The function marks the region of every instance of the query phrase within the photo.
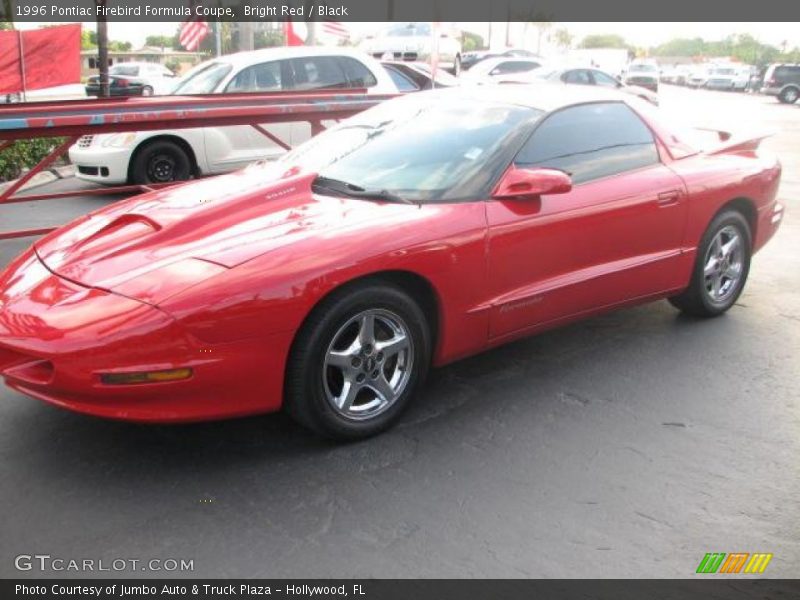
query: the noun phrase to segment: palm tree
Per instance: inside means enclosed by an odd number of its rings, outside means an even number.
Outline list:
[[[554,40],[556,44],[559,48],[567,50],[571,48],[574,37],[569,32],[566,28],[558,28],[554,33]]]

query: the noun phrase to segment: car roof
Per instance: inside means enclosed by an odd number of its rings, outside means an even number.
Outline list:
[[[514,83],[464,86],[421,92],[430,96],[439,95],[443,98],[451,98],[484,101],[518,105],[550,112],[571,105],[599,102],[621,102],[630,103],[632,96],[613,89],[596,86],[563,86],[542,82],[540,83]]]
[[[292,58],[315,56],[348,56],[362,59],[369,56],[362,51],[340,47],[308,46],[294,46],[292,47],[275,47],[235,53],[212,59],[215,62],[222,62],[230,64],[235,67],[247,66],[269,60],[276,60]]]

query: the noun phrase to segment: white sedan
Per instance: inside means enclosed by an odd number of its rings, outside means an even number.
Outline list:
[[[286,150],[249,125],[242,126],[212,127],[82,136],[68,151],[79,178],[105,184],[139,183],[143,184],[185,180],[198,175],[217,174],[235,170],[257,160],[275,158]],[[342,48],[300,47],[281,47],[234,54],[207,61],[192,69],[177,85],[173,94],[196,94],[285,91],[304,91],[323,88],[366,88],[370,94],[396,94],[398,90],[388,73],[377,61],[363,53]],[[306,122],[262,124],[271,134],[293,147],[311,137],[311,125]]]
[[[501,77],[531,72],[539,68],[544,64],[543,60],[537,57],[527,57],[503,56],[502,57],[490,58],[482,60],[478,62],[462,75],[465,80],[477,82],[480,81],[490,81]]]

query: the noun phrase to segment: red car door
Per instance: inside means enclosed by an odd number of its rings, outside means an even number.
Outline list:
[[[492,200],[486,205],[489,230],[489,275],[491,304],[490,333],[491,339],[626,301],[679,287],[677,263],[687,215],[685,191],[681,179],[660,162],[653,134],[642,121],[624,102],[586,104],[563,109],[546,117],[514,160],[517,167],[556,167],[572,174],[574,188],[566,194],[542,196],[535,200]]]

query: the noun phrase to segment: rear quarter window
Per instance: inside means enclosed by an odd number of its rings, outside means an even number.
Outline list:
[[[348,57],[338,57],[339,63],[344,72],[350,87],[357,88],[368,88],[378,84],[376,77],[366,66],[356,59]]]

